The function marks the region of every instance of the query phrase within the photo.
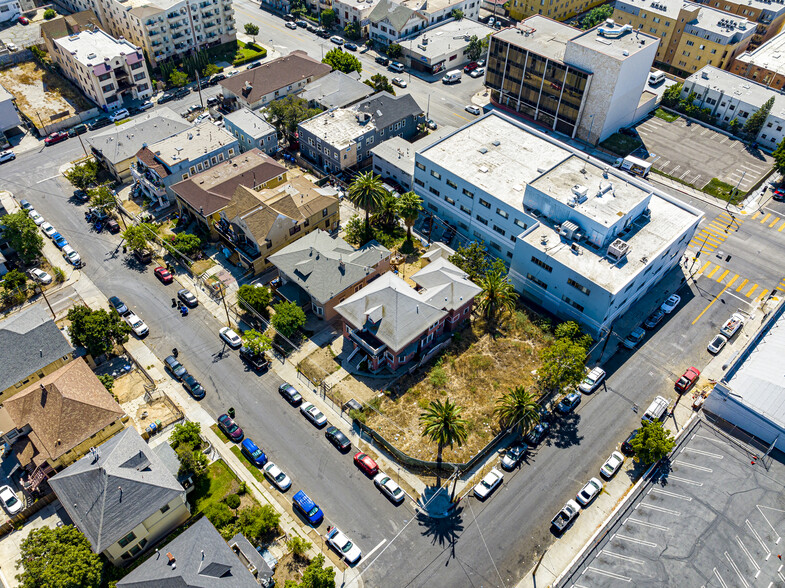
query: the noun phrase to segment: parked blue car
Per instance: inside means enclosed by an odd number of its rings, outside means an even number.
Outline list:
[[[241,451],[250,461],[258,467],[264,466],[268,460],[266,454],[250,439],[246,437],[241,444]]]
[[[318,525],[323,521],[324,515],[320,507],[301,490],[293,496],[293,507],[297,510],[313,525]]]
[[[66,239],[60,234],[57,232],[52,235],[53,242],[59,249],[63,249],[68,243]]]

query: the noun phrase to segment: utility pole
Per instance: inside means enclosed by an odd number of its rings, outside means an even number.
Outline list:
[[[204,102],[202,94],[202,90],[201,88],[199,72],[198,67],[195,69],[197,85],[197,89],[199,94],[201,107],[204,108]]]
[[[53,317],[53,320],[56,320],[56,316],[48,300],[44,291],[43,286],[42,284],[38,284],[38,286],[43,297]]]
[[[88,158],[90,157],[85,147],[80,135],[76,135],[79,140],[80,144],[82,147],[86,157]]]
[[[227,321],[227,326],[231,328],[232,326],[228,311],[228,307],[226,301],[226,286],[221,281],[221,290],[223,305],[225,309]]]

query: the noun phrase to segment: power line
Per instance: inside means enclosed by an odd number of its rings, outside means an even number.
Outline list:
[[[488,554],[492,564],[501,582],[503,588],[506,588],[506,585],[497,567],[488,547],[476,516],[471,505],[471,501],[469,501],[469,507],[471,511],[480,536]]]

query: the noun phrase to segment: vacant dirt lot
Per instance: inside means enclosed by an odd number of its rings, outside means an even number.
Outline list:
[[[51,121],[72,116],[76,113],[91,109],[91,105],[73,85],[67,80],[58,75],[44,69],[34,62],[25,62],[15,67],[0,71],[0,84],[4,87],[15,97],[18,108],[26,116],[39,128]]]
[[[379,414],[369,410],[367,423],[399,448],[411,456],[426,460],[435,460],[437,446],[421,436],[419,416],[432,400],[444,400],[448,398],[463,408],[462,417],[468,421],[468,439],[463,447],[445,448],[443,458],[448,461],[465,462],[492,439],[499,431],[498,423],[493,414],[496,400],[515,386],[523,386],[535,392],[535,377],[533,373],[539,366],[539,352],[552,336],[539,327],[525,311],[518,311],[495,339],[486,332],[484,320],[474,320],[471,327],[461,332],[436,361],[397,382],[379,405]]]

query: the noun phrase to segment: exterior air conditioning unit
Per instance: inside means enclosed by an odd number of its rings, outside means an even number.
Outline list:
[[[571,190],[574,197],[573,200],[574,203],[573,206],[582,203],[587,200],[588,194],[588,187],[581,185],[574,185]]]
[[[616,262],[627,256],[630,250],[630,244],[620,239],[616,239],[610,245],[607,252],[607,256],[615,262]]]
[[[559,234],[569,240],[573,239],[574,235],[579,229],[578,225],[570,221],[565,221],[561,226]]]

